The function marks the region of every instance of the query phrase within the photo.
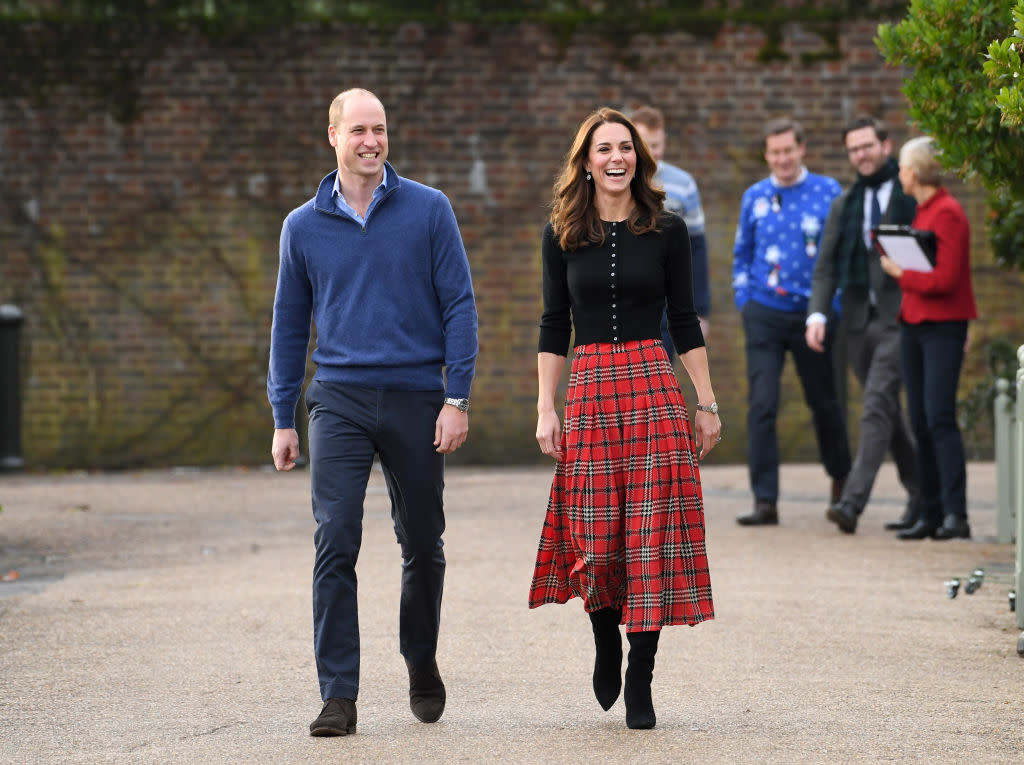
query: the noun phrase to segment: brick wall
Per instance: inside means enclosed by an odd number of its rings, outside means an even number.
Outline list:
[[[788,112],[808,128],[808,166],[847,182],[852,178],[837,132],[847,119],[865,110],[882,115],[893,127],[897,144],[907,137],[898,71],[885,68],[872,42],[875,22],[859,22],[841,34],[842,60],[798,65],[798,54],[819,51],[825,43],[796,24],[785,28],[784,46],[792,63],[759,64],[762,33],[747,27],[724,27],[713,40],[675,32],[614,42],[604,37],[577,34],[566,46],[536,26],[427,28],[413,23],[387,34],[353,26],[295,30],[213,46],[198,37],[171,41],[152,57],[142,83],[143,117],[128,127],[115,123],[95,96],[66,88],[42,105],[0,100],[0,302],[14,302],[26,310],[23,433],[26,460],[36,466],[117,466],[267,461],[272,425],[264,387],[280,222],[288,211],[307,199],[334,161],[326,136],[328,102],[351,85],[372,88],[388,108],[392,163],[400,173],[442,188],[452,200],[471,259],[479,307],[481,353],[473,397],[471,440],[456,459],[496,463],[534,460],[536,325],[540,310],[539,240],[554,175],[580,120],[596,106],[654,102],[669,120],[668,158],[696,175],[707,212],[714,302],[708,353],[727,434],[714,460],[745,461],[745,382],[741,330],[729,290],[732,237],[741,191],[765,174],[759,134],[765,120]],[[1024,338],[1018,311],[1021,277],[995,268],[985,246],[979,197],[959,188],[975,225],[974,282],[983,316],[973,329],[977,348],[989,337]],[[815,459],[813,439],[795,376],[789,370],[781,421],[786,459]],[[963,386],[971,385],[985,365],[980,353],[972,355]]]

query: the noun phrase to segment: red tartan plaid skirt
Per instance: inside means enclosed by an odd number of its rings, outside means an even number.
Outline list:
[[[620,344],[598,343],[576,347],[568,386],[562,436],[563,458],[556,467],[529,595],[530,608],[580,597],[587,612],[607,607],[621,607],[627,631],[649,631],[676,624],[692,625],[714,618],[698,462],[693,452],[691,429],[683,395],[660,340],[651,339]]]

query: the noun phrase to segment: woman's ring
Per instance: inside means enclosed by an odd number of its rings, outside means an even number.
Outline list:
[[[722,437],[720,434],[716,439],[716,443],[722,441]]]

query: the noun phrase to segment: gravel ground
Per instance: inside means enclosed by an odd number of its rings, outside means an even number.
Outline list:
[[[0,576],[17,570],[19,579],[0,583],[0,762],[29,763],[573,762],[852,763],[857,762],[1024,763],[1024,660],[1016,654],[1017,628],[1006,603],[1013,570],[1013,546],[995,544],[994,467],[983,462],[968,467],[973,541],[900,543],[881,527],[903,509],[893,466],[885,465],[857,535],[843,536],[823,517],[828,481],[817,465],[784,466],[780,527],[747,530],[732,521],[750,505],[744,466],[707,466],[703,472],[716,621],[664,632],[653,688],[659,725],[652,732],[625,729],[622,701],[603,713],[589,689],[594,649],[580,602],[527,610],[526,597],[552,469],[450,469],[447,481],[447,576],[439,660],[450,698],[443,719],[433,726],[417,723],[408,709],[405,668],[397,648],[399,557],[382,478],[376,473],[369,487],[359,577],[363,661],[357,735],[339,739],[311,739],[307,727],[320,705],[312,654],[310,588],[313,549],[308,474],[244,470],[0,476]],[[947,599],[943,581],[984,567],[985,583],[976,594]]]

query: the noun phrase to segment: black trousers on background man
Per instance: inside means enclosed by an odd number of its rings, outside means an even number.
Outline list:
[[[415,665],[429,664],[436,653],[445,566],[442,537],[445,526],[443,508],[444,458],[433,445],[436,421],[443,403],[443,391],[392,391],[314,380],[307,389],[306,402],[309,413],[309,443],[313,514],[316,521],[313,584],[314,649],[322,698],[357,698],[359,683],[359,642],[356,563],[360,547],[365,493],[375,455],[381,462],[391,500],[394,527],[403,557],[399,628],[400,653]]]
[[[821,461],[830,477],[837,480],[846,478],[852,465],[846,426],[835,391],[832,360],[828,347],[825,353],[816,352],[805,344],[805,313],[780,311],[750,300],[744,306],[742,315],[746,338],[746,358],[748,382],[748,463],[751,486],[756,502],[777,503],[779,488],[779,453],[777,424],[781,379],[786,352],[792,355],[806,402],[810,408]]]

